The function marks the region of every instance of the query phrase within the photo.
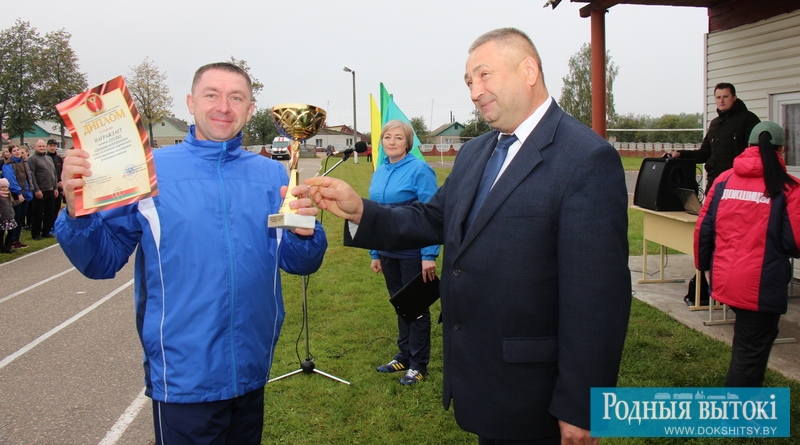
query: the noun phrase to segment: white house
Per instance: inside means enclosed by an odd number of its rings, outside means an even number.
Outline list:
[[[184,121],[171,117],[167,117],[162,122],[153,124],[153,141],[151,141],[151,145],[153,148],[157,148],[181,143],[189,130],[189,125]],[[145,129],[148,133],[149,137],[149,129],[147,125],[145,125]]]

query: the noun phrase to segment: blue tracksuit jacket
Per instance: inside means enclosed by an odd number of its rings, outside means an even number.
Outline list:
[[[224,143],[196,140],[193,126],[183,143],[153,151],[159,195],[127,206],[73,219],[63,211],[57,220],[56,229],[58,241],[73,264],[86,276],[95,279],[112,278],[126,263],[135,249],[135,304],[137,328],[144,351],[146,394],[159,402],[194,403],[229,399],[263,387],[267,380],[284,315],[279,269],[295,274],[311,274],[319,268],[328,244],[319,222],[313,237],[299,237],[289,232],[267,228],[268,215],[276,213],[281,204],[280,187],[289,183],[285,168],[279,163],[241,149],[241,135]]]

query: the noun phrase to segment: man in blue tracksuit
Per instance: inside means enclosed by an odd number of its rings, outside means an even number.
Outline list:
[[[83,176],[91,176],[91,160],[83,149],[70,150],[64,160],[62,182],[68,209],[58,217],[56,234],[65,254],[84,275],[97,279],[114,277],[135,250],[135,303],[137,328],[144,351],[146,394],[153,399],[155,435],[157,444],[260,444],[263,425],[264,391],[284,315],[279,269],[301,276],[315,272],[321,263],[328,243],[321,225],[292,232],[267,228],[268,215],[278,212],[288,177],[282,164],[241,149],[242,129],[254,110],[251,80],[245,71],[227,62],[205,65],[196,72],[187,104],[196,121],[181,144],[153,151],[159,195],[127,206],[75,218],[75,188],[84,185]],[[302,214],[317,215],[309,200],[303,197],[292,204]]]

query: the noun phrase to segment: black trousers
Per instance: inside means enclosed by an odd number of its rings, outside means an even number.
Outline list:
[[[751,311],[737,308],[732,308],[736,315],[734,326],[734,333],[731,359],[726,379],[726,387],[762,387],[764,377],[773,343],[777,337],[780,314],[774,314]]]
[[[53,199],[52,212],[53,217],[52,221],[49,226],[48,230],[45,233],[44,228],[42,234],[49,234],[53,230],[55,221],[57,218],[60,211],[62,207],[63,199],[63,192],[60,190],[58,190],[59,196]]]
[[[28,201],[23,201],[23,202],[14,207],[15,213],[15,219],[17,223],[17,227],[14,229],[8,232],[5,245],[11,245],[14,241],[19,241],[24,224],[25,219],[26,215],[30,202]]]
[[[168,403],[153,401],[153,411],[156,445],[260,445],[263,428],[264,402],[264,389],[262,388],[233,399],[212,402],[188,404]]]
[[[29,221],[31,228],[31,236],[34,238],[41,236],[43,234],[48,234],[53,228],[55,217],[55,203],[57,202],[54,191],[42,191],[42,199],[34,198],[31,203],[31,220]]]
[[[402,316],[397,316],[398,324],[398,335],[397,344],[399,351],[394,357],[394,359],[426,375],[430,356],[431,340],[430,342],[431,326],[430,312],[426,311],[423,315],[409,323]],[[380,256],[381,266],[390,296],[395,294],[407,283],[419,274],[422,270],[421,259],[400,259]]]

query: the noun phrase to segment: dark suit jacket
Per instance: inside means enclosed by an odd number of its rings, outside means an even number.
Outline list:
[[[630,310],[631,294],[627,236],[627,192],[620,157],[608,143],[553,103],[489,194],[467,233],[461,229],[470,209],[483,169],[498,138],[495,130],[463,145],[448,179],[428,203],[388,209],[365,199],[365,210],[354,240],[346,236],[346,245],[386,249],[410,248],[444,243],[441,289],[444,345],[444,407],[454,401],[456,421],[463,429],[493,439],[522,440],[559,435],[557,419],[588,429],[590,387],[615,387]]]

